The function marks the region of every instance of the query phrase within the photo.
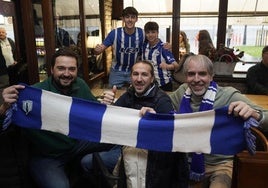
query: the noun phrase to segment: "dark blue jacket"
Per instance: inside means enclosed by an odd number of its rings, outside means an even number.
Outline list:
[[[161,188],[165,187],[172,188],[188,188],[188,164],[186,154],[177,152],[168,152],[148,151],[148,156],[146,174],[146,188]],[[127,92],[125,93],[116,101],[115,105],[129,108],[140,109],[144,106],[153,108],[157,113],[168,113],[173,111],[172,103],[168,95],[163,91],[156,86],[155,86],[147,96],[139,97],[136,96],[133,88],[129,88]]]

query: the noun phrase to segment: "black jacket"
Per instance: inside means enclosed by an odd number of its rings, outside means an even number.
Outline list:
[[[188,166],[186,154],[177,152],[168,152],[148,151],[148,156],[146,174],[146,188],[161,188],[165,187],[172,188],[188,188]],[[170,113],[173,109],[171,101],[168,95],[163,91],[156,86],[155,86],[147,96],[139,97],[136,96],[133,88],[129,88],[127,92],[122,95],[116,102],[115,105],[129,108],[140,109],[144,106],[148,107],[152,107],[158,113]]]
[[[248,72],[247,73],[247,83],[248,89],[247,93],[252,94],[257,94],[268,95],[268,67],[267,67],[261,62],[262,63],[257,63],[257,64],[249,68]]]

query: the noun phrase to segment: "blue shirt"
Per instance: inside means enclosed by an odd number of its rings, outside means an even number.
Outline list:
[[[171,72],[167,70],[163,70],[159,65],[163,62],[168,63],[166,64],[171,64],[176,61],[172,53],[168,50],[163,48],[163,44],[164,44],[160,39],[159,41],[155,46],[151,47],[150,47],[148,41],[144,42],[142,50],[142,59],[144,60],[148,60],[152,62],[154,69],[155,78],[160,86],[162,86],[170,82],[171,80]]]
[[[106,47],[114,45],[113,46],[113,53],[114,55],[112,63],[112,68],[116,70],[127,72],[131,72],[130,71],[133,65],[137,60],[137,56],[141,55],[141,50],[144,39],[144,33],[142,29],[137,27],[136,26],[135,31],[134,33],[130,35],[125,32],[123,27],[121,27],[111,31],[105,39],[103,43]]]

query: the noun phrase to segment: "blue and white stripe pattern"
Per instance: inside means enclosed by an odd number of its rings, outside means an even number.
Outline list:
[[[113,45],[113,52],[114,56],[112,64],[113,69],[125,72],[130,72],[130,70],[135,62],[136,62],[138,55],[141,55],[141,50],[144,39],[144,33],[142,29],[138,27],[135,28],[135,32],[131,35],[127,34],[124,30],[125,29],[121,27],[111,31],[106,38],[103,43],[105,46],[109,46]]]
[[[150,150],[165,151],[196,152],[228,155],[237,153],[246,148],[247,144],[244,135],[244,120],[227,114],[227,108],[194,113],[182,114],[147,114],[143,117],[139,117],[139,111],[134,109],[112,106],[107,106],[103,104],[65,96],[27,86],[26,88],[20,91],[18,102],[12,107],[14,108],[12,118],[13,123],[22,127],[58,132],[73,138],[105,143],[110,143],[142,148]]]
[[[171,73],[169,70],[165,70],[161,68],[160,69],[160,64],[163,62],[170,64],[174,63],[176,61],[171,51],[168,50],[163,47],[164,43],[160,40],[154,47],[150,47],[148,42],[144,42],[142,49],[142,59],[151,61],[154,68],[154,73],[157,81],[160,86],[162,86],[170,82],[171,80]]]

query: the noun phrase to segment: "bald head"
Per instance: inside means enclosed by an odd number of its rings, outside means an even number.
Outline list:
[[[3,40],[5,39],[7,35],[6,30],[4,27],[0,27],[0,39]]]

